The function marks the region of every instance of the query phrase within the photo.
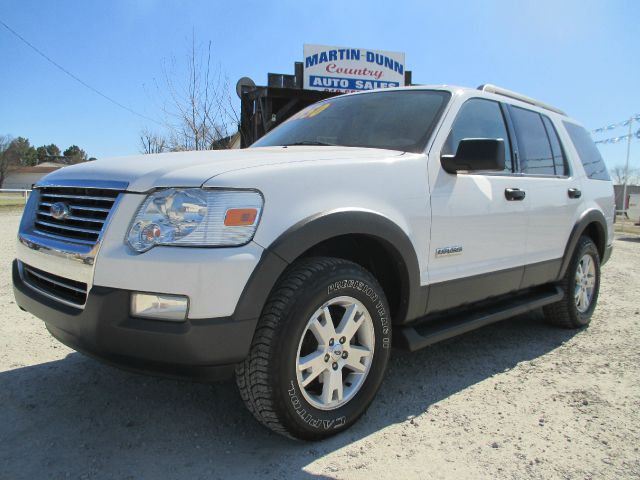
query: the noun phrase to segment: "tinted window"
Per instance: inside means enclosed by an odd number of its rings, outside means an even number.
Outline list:
[[[555,170],[555,174],[559,176],[565,176],[569,174],[566,161],[559,138],[551,120],[547,116],[542,116],[547,133],[550,142]]]
[[[443,148],[442,154],[455,154],[457,150],[459,142],[463,139],[468,138],[479,138],[500,139],[504,140],[505,146],[505,170],[510,172],[512,169],[511,150],[508,135],[500,105],[496,102],[482,99],[471,99],[464,103],[459,112],[455,120],[450,133]]]
[[[404,91],[378,92],[332,98],[315,104],[299,112],[255,143],[253,147],[288,145],[332,145],[377,148],[414,152],[422,152],[430,134],[450,96],[449,92],[421,90]]]
[[[511,107],[511,115],[516,132],[521,169],[523,173],[543,175],[555,175],[554,159],[549,140],[541,115],[532,111],[516,107]]]
[[[592,140],[589,134],[583,127],[567,122],[563,122],[566,129],[576,149],[587,176],[591,179],[602,180],[610,180],[609,174],[599,151]]]

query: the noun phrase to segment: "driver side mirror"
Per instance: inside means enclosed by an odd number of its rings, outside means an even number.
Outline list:
[[[455,155],[441,155],[441,163],[444,170],[451,174],[455,174],[459,171],[502,171],[505,167],[505,151],[504,140],[500,139],[474,138],[467,138],[460,141]]]

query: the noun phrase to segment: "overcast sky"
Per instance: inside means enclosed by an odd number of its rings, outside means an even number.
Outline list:
[[[640,1],[569,1],[561,0],[459,2],[399,1],[369,2],[247,1],[92,0],[64,1],[3,0],[0,4],[0,19],[77,77],[122,104],[149,117],[161,118],[162,102],[155,85],[162,76],[163,64],[175,58],[178,71],[183,68],[193,31],[199,42],[213,41],[215,60],[233,85],[240,76],[249,76],[259,84],[266,84],[268,72],[293,73],[293,61],[301,61],[304,42],[405,52],[407,69],[412,70],[414,83],[472,86],[491,82],[561,107],[590,129],[622,121],[640,112],[640,66],[639,43]],[[64,148],[75,142],[96,158],[137,153],[137,132],[154,124],[112,104],[51,65],[0,25],[0,133],[28,137],[36,146],[53,142]],[[624,163],[626,143],[600,146],[609,166]],[[632,143],[632,164],[640,167],[640,140]],[[596,138],[627,134],[623,128]]]

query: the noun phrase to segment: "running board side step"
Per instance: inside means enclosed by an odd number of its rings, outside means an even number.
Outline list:
[[[444,318],[435,322],[400,328],[394,332],[394,346],[409,351],[415,351],[442,341],[515,316],[530,312],[539,308],[562,300],[564,293],[559,287],[554,286],[543,291],[539,291],[522,296],[517,296],[501,303],[475,311],[469,311],[464,314]]]

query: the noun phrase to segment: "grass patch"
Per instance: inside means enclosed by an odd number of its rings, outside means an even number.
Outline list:
[[[24,199],[20,198],[18,199],[4,198],[0,198],[0,207],[15,206],[23,207],[25,204]]]
[[[10,192],[0,192],[0,209],[4,210],[9,209],[20,209],[24,208],[26,202],[25,201],[24,194],[21,192],[12,193]]]

